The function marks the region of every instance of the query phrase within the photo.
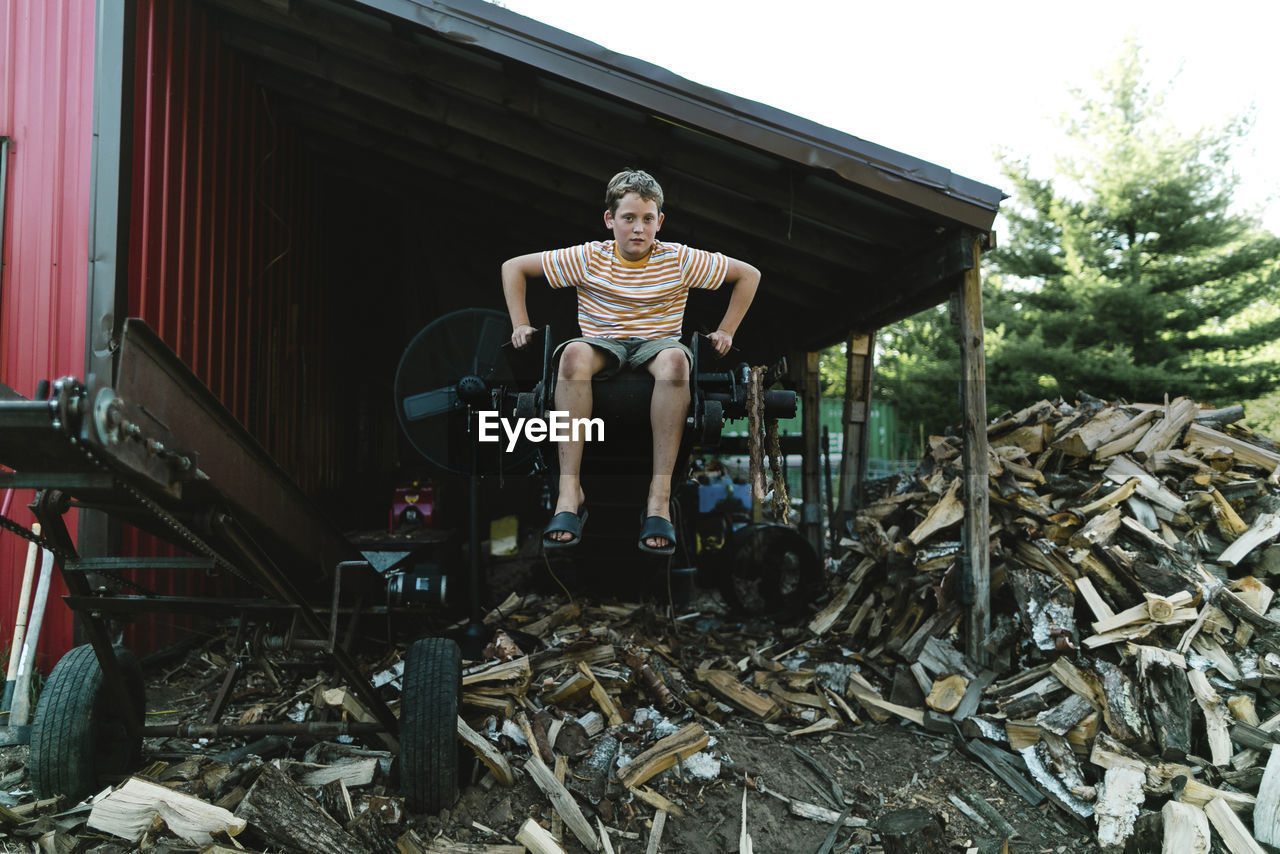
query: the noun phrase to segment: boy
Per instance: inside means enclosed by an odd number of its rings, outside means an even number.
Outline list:
[[[638,544],[642,551],[665,555],[674,554],[677,536],[670,517],[671,480],[689,403],[688,383],[693,353],[678,341],[689,288],[714,290],[727,281],[735,286],[720,327],[707,338],[720,357],[728,353],[735,333],[756,293],[761,273],[752,265],[723,255],[656,240],[663,221],[663,193],[657,181],[645,171],[625,169],[607,183],[604,223],[615,239],[514,257],[502,265],[503,290],[513,326],[512,344],[522,349],[536,330],[530,324],[526,304],[526,282],[529,277],[545,277],[553,288],[578,288],[578,319],[583,337],[560,344],[554,408],[568,412],[570,419],[591,417],[593,376],[608,376],[623,367],[645,367],[655,378],[650,414],[653,439],[652,478]],[[584,446],[581,440],[560,442],[558,498],[553,517],[543,534],[544,548],[564,548],[578,544],[587,515],[579,471]]]

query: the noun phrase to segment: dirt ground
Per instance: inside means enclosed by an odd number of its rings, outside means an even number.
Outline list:
[[[871,852],[880,850],[877,826],[882,817],[899,810],[922,807],[938,819],[951,850],[990,852],[1097,852],[1091,827],[1047,804],[1033,808],[962,751],[962,743],[903,722],[867,723],[787,740],[742,712],[717,721],[697,716],[712,738],[701,764],[677,766],[649,782],[649,787],[674,802],[685,815],[669,814],[657,850],[669,854],[701,854],[739,851],[744,819],[755,852]],[[425,841],[436,839],[488,844],[511,843],[524,819],[552,820],[548,799],[522,774],[512,789],[496,785],[480,763],[464,753],[461,794],[454,806],[437,815],[408,815],[401,826],[389,828],[392,838],[410,827]],[[218,658],[210,648],[190,651],[181,663],[154,667],[147,672],[149,723],[200,722],[216,687]],[[615,852],[647,852],[656,810],[634,798],[614,782],[603,793],[590,791],[575,770],[566,781],[594,825],[597,816],[621,835],[613,838]],[[696,628],[694,622],[676,623],[667,636],[654,636],[667,621],[650,619],[639,626],[621,626],[622,631],[643,630],[649,643],[662,642],[696,656],[719,634]],[[1007,846],[998,831],[963,814],[950,800],[960,780],[982,795],[1017,832]],[[186,751],[211,754],[243,743],[244,739],[201,742],[170,739],[146,741],[143,762],[177,762]],[[785,798],[835,809],[840,797],[859,827],[843,827],[831,842],[832,824],[792,815]],[[0,748],[0,778],[6,778],[5,803],[30,801],[26,778],[17,779],[25,759],[25,748]],[[259,701],[274,704],[273,694],[251,678],[223,719],[233,719]],[[363,794],[396,794],[394,779],[382,774]],[[754,634],[788,633],[787,625],[753,625]],[[566,830],[563,843],[568,852],[587,850]],[[326,674],[298,671],[289,678],[305,684]],[[299,738],[286,755],[300,760],[308,745]],[[33,850],[17,839],[8,839],[5,850]],[[84,837],[75,850],[84,851],[103,840]],[[680,726],[696,717],[687,709],[672,722]],[[514,749],[511,764],[520,767],[523,754]],[[251,834],[240,838],[249,846],[255,844]]]

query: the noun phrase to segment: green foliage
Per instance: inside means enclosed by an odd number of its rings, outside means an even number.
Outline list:
[[[1250,126],[1247,117],[1187,134],[1169,125],[1162,112],[1163,95],[1148,85],[1139,48],[1130,40],[1092,95],[1077,91],[1079,110],[1063,120],[1065,149],[1050,177],[1036,176],[1028,163],[1007,155],[1002,160],[1011,198],[1001,209],[1007,225],[1000,249],[988,256],[991,272],[984,285],[988,404],[992,415],[1050,397],[1073,399],[1079,390],[1107,399],[1154,400],[1182,394],[1215,406],[1239,402],[1268,393],[1280,376],[1280,351],[1266,345],[1279,338],[1280,239],[1262,230],[1255,219],[1231,206],[1237,181],[1230,156]],[[938,431],[958,420],[956,379],[961,375],[956,331],[944,307],[931,309],[883,331],[877,383],[907,422],[919,417],[929,431]]]

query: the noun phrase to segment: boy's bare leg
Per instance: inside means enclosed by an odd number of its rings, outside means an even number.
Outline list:
[[[590,417],[593,404],[591,379],[606,366],[606,359],[602,352],[584,342],[575,342],[566,346],[561,354],[557,377],[555,396],[555,410],[568,411],[570,419]],[[586,498],[579,479],[584,444],[582,438],[575,441],[558,442],[559,477],[557,502],[553,514],[565,511],[577,513]],[[547,535],[559,541],[571,540],[573,535],[566,531],[555,531]]]
[[[657,516],[670,520],[671,481],[689,404],[689,362],[682,350],[671,348],[659,352],[646,366],[655,379],[653,395],[651,399],[651,425],[653,437],[653,461],[652,478],[647,501],[646,516]],[[652,548],[661,548],[670,545],[666,537],[647,537],[645,543]]]

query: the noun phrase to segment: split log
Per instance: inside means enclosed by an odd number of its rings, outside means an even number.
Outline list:
[[[853,599],[866,576],[877,563],[873,560],[868,558],[863,560],[850,576],[828,605],[816,614],[809,624],[810,631],[819,636],[823,634],[832,627]]]
[[[1074,796],[1050,769],[1047,761],[1048,751],[1047,744],[1043,741],[1039,744],[1025,747],[1019,751],[1031,777],[1050,798],[1067,813],[1081,819],[1092,818],[1094,810],[1093,806]]]
[[[1074,599],[1070,587],[1053,577],[1032,569],[1010,568],[1006,575],[1033,641],[1039,649],[1048,651],[1056,649],[1058,636],[1075,638],[1077,633],[1074,612]]]
[[[599,850],[599,842],[594,831],[571,793],[556,778],[554,774],[535,753],[531,756],[524,766],[530,777],[549,799],[553,808],[587,850],[593,852]]]
[[[969,687],[969,680],[957,673],[953,673],[949,676],[943,676],[941,680],[934,681],[928,696],[924,698],[924,703],[935,712],[954,712]]]
[[[1232,808],[1220,797],[1210,802],[1205,808],[1206,814],[1221,838],[1224,845],[1231,854],[1265,854],[1264,850],[1250,834]]]
[[[514,774],[505,756],[499,751],[485,738],[475,731],[459,716],[457,720],[456,728],[460,739],[479,757],[500,784],[508,787],[514,785]]]
[[[144,835],[158,815],[174,834],[204,846],[213,841],[212,833],[219,832],[235,836],[245,829],[246,820],[191,795],[136,777],[132,777],[106,796],[95,801],[88,819],[88,827],[136,842]]]
[[[1100,686],[1104,701],[1102,711],[1104,720],[1113,737],[1125,744],[1144,752],[1151,743],[1152,737],[1150,726],[1144,714],[1136,685],[1115,665],[1101,659],[1094,662],[1094,666],[1101,679]]]
[[[1270,753],[1259,789],[1253,815],[1253,834],[1257,841],[1272,846],[1280,845],[1280,747],[1273,745],[1270,749]]]
[[[974,739],[966,743],[969,752],[981,761],[1003,782],[1032,806],[1038,806],[1044,802],[1046,796],[1013,766],[1014,757],[985,741]]]
[[[577,666],[580,674],[592,683],[589,692],[608,721],[610,726],[616,726],[622,724],[623,720],[619,711],[612,698],[585,662],[579,661]]]
[[[1098,826],[1097,839],[1100,846],[1104,849],[1121,846],[1132,833],[1142,802],[1146,799],[1143,789],[1144,775],[1140,770],[1128,765],[1120,765],[1106,770],[1094,808]]]
[[[303,786],[322,787],[335,780],[342,780],[346,787],[353,788],[368,785],[373,782],[379,763],[376,757],[363,758],[332,765],[312,766],[305,763],[290,763],[288,769]]]
[[[1196,402],[1184,397],[1179,397],[1170,403],[1162,417],[1155,422],[1135,447],[1132,453],[1134,458],[1143,462],[1152,454],[1158,451],[1165,450],[1175,444],[1200,411]]]
[[[1214,489],[1209,492],[1212,502],[1213,513],[1218,530],[1223,539],[1229,542],[1233,542],[1245,533],[1248,529],[1247,525],[1228,501],[1222,495],[1218,490]]]
[[[782,708],[772,699],[753,692],[741,684],[733,674],[722,670],[700,668],[695,671],[695,678],[707,685],[711,691],[722,699],[747,711],[767,722],[774,721],[782,715]]]
[[[646,849],[646,854],[658,854],[658,853],[667,815],[667,811],[659,810],[656,814],[653,821],[650,835]]]
[[[1162,809],[1163,835],[1161,854],[1210,854],[1211,839],[1208,818],[1203,810],[1191,805],[1172,800],[1165,803]]]
[[[1130,416],[1120,407],[1109,407],[1099,412],[1087,421],[1067,431],[1049,444],[1071,457],[1084,458],[1092,454],[1097,447],[1125,429],[1131,421]]]
[[[1099,460],[1104,460],[1118,454],[1127,452],[1133,449],[1149,429],[1159,413],[1157,409],[1150,409],[1139,413],[1124,423],[1118,426],[1112,434],[1102,437],[1094,452],[1094,457]]]
[[[1280,454],[1269,451],[1225,433],[1200,424],[1192,423],[1187,429],[1185,440],[1187,448],[1193,452],[1206,451],[1219,447],[1226,447],[1232,452],[1237,462],[1258,466],[1269,472],[1275,471],[1280,464]]]
[[[1233,756],[1225,706],[1219,694],[1212,688],[1204,671],[1192,670],[1187,675],[1193,693],[1205,716],[1207,736],[1211,754],[1210,759],[1215,766],[1227,766]]]
[[[927,809],[912,808],[890,812],[883,816],[876,825],[885,854],[941,854],[948,851],[950,846],[945,839],[941,824]]]
[[[1156,505],[1173,514],[1185,515],[1187,502],[1169,489],[1157,478],[1130,457],[1122,455],[1115,458],[1103,476],[1117,483],[1123,483],[1133,478],[1139,479],[1135,491]]]
[[[955,784],[958,789],[960,797],[972,807],[1006,840],[1018,835],[1013,827],[984,797],[971,787],[962,781],[956,779]]]
[[[1036,718],[1036,725],[1046,731],[1059,736],[1064,736],[1073,728],[1094,712],[1094,707],[1088,700],[1077,694],[1072,693],[1055,706],[1040,713]]]
[[[1191,750],[1192,726],[1190,707],[1192,694],[1187,678],[1185,659],[1180,655],[1150,646],[1131,647],[1136,651],[1140,686],[1148,717],[1162,758],[1171,761],[1182,761]]]
[[[565,850],[551,834],[531,818],[525,821],[516,835],[516,840],[532,854],[566,854]]]
[[[913,545],[919,546],[936,533],[960,522],[964,514],[964,506],[958,495],[962,478],[956,477],[945,493],[930,509],[925,518],[905,538]]]
[[[236,811],[237,816],[249,822],[257,833],[273,845],[290,850],[322,851],[337,854],[364,854],[366,846],[346,831],[286,775],[272,764],[266,764]]]
[[[626,786],[636,787],[706,747],[709,742],[709,736],[700,724],[693,723],[686,726],[679,731],[663,738],[619,769],[617,773],[618,780]]]
[[[1120,528],[1123,512],[1118,508],[1112,507],[1104,512],[1094,516],[1078,531],[1071,535],[1068,544],[1071,548],[1080,549],[1087,549],[1097,545],[1105,545],[1110,543]]]

